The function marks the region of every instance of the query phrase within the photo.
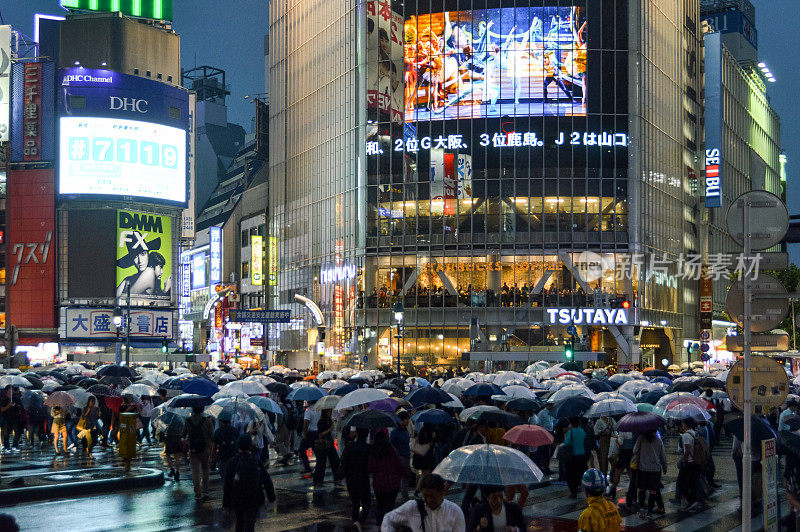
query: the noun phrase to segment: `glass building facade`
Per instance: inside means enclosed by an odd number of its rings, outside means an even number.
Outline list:
[[[629,363],[664,358],[676,360],[684,328],[691,322],[696,287],[683,284],[670,265],[692,247],[690,219],[694,199],[690,184],[700,127],[686,115],[699,116],[697,75],[683,58],[699,49],[696,2],[600,1],[374,1],[361,2],[273,3],[271,11],[270,235],[277,239],[276,284],[270,292],[274,307],[293,307],[293,322],[273,332],[288,363],[300,364],[303,356],[328,366],[386,365],[422,368],[462,365],[485,359],[530,360],[560,353],[571,336],[578,350],[604,354],[609,362]],[[292,302],[297,293],[318,303],[325,321],[324,357],[319,358],[317,325],[310,314]]]

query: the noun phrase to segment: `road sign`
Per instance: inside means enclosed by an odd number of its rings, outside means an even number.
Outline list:
[[[705,330],[700,333],[700,338],[701,340],[706,341],[710,339],[710,332],[706,330]]]
[[[703,353],[707,353],[710,349],[710,345],[709,344],[704,342],[703,344],[702,342],[700,349]]]
[[[789,380],[783,367],[779,362],[764,356],[752,356],[751,361],[751,386],[752,394],[751,403],[752,413],[757,415],[766,414],[771,408],[780,406],[786,399],[789,387]],[[744,360],[739,360],[732,367],[729,373],[726,384],[726,390],[732,403],[741,411],[744,395]]]
[[[572,336],[576,336],[578,334],[576,326],[574,324],[570,324],[567,329],[567,334],[568,334]]]
[[[754,190],[740,195],[729,207],[726,218],[729,232],[734,241],[743,246],[744,242],[744,206],[746,201],[750,203],[750,222],[751,248],[755,251],[765,250],[779,243],[785,235],[789,225],[789,218],[787,209],[783,202],[775,195],[763,190]]]
[[[703,312],[712,312],[713,310],[713,301],[709,299],[707,300],[702,300],[700,303],[700,311]]]
[[[789,335],[782,331],[779,333],[753,335],[750,343],[752,351],[761,352],[781,352],[789,350]],[[725,350],[733,352],[743,352],[743,336],[730,336],[726,338],[726,345]]]
[[[364,364],[368,362],[368,356],[366,355],[364,355],[362,359]]]
[[[733,253],[729,255],[729,262],[730,266],[729,271],[733,271],[739,264],[749,268],[751,264],[755,265],[757,263],[759,271],[772,270],[782,270],[787,268],[789,263],[788,252],[756,252],[745,258],[744,253]]]
[[[233,322],[238,322],[277,323],[288,323],[290,320],[290,310],[232,310],[229,310],[229,319]]]
[[[752,332],[766,332],[778,326],[785,317],[789,309],[788,293],[780,281],[767,274],[760,274],[757,279],[751,281],[751,286],[753,298],[751,314],[752,318],[751,325]],[[738,325],[742,326],[744,307],[744,285],[743,281],[737,281],[729,290],[726,300],[727,312]]]
[[[707,353],[703,352],[700,356],[701,361],[703,362],[707,362],[710,360],[711,356]]]

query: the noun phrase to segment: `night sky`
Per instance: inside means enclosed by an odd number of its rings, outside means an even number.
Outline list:
[[[241,124],[249,131],[253,105],[244,100],[245,95],[263,92],[263,36],[268,29],[267,0],[175,0],[174,28],[182,37],[182,62],[185,69],[206,64],[226,70],[231,93],[228,99],[229,120]],[[756,7],[756,27],[759,32],[759,58],[766,62],[777,79],[777,83],[767,84],[772,104],[782,118],[782,147],[789,157],[788,170],[789,189],[788,200],[790,213],[800,215],[800,121],[795,119],[793,109],[797,109],[797,91],[800,86],[800,73],[795,62],[796,52],[794,40],[797,0],[752,0]],[[27,35],[32,35],[33,14],[37,12],[56,14],[61,12],[57,0],[0,0],[0,11],[6,24],[10,24]],[[794,245],[791,249],[793,262],[800,263],[800,245]]]

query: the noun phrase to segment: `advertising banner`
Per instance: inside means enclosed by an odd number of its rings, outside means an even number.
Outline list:
[[[13,170],[9,172],[6,205],[6,265],[7,269],[6,288],[6,322],[19,328],[47,329],[55,327],[55,178],[53,169]]]
[[[100,339],[116,339],[117,331],[113,323],[113,309],[105,308],[84,308],[70,307],[66,309],[64,338],[81,339],[85,338]],[[166,310],[131,310],[130,315],[131,337],[136,339],[149,338],[173,338],[173,312]],[[123,320],[127,309],[123,307]]]
[[[10,95],[11,57],[11,25],[0,25],[0,142],[7,142],[10,138]]]
[[[53,160],[54,138],[54,111],[54,90],[55,74],[53,62],[16,62],[11,65],[11,127],[13,134],[10,135],[11,145],[11,162],[28,162],[49,161]]]
[[[263,284],[263,243],[261,235],[251,235],[251,284],[259,286]]]
[[[23,144],[23,161],[41,161],[42,113],[42,62],[31,62],[24,65],[23,97],[24,107],[22,124],[24,137]]]
[[[222,280],[222,229],[216,225],[209,228],[209,236],[210,248],[209,253],[210,257],[209,280],[210,285],[220,284]]]
[[[763,532],[777,532],[779,528],[778,523],[778,479],[776,445],[776,439],[761,440],[762,470],[762,493],[763,515]]]
[[[457,194],[457,184],[456,169],[455,154],[451,153],[444,153],[443,195],[444,201],[444,215],[454,215],[456,210],[455,206]]]
[[[706,96],[705,105],[705,183],[704,187],[705,207],[710,208],[722,208],[722,191],[723,169],[721,149],[722,149],[722,47],[720,40],[720,33],[712,33],[705,36],[705,92]]]
[[[277,275],[279,262],[278,259],[278,244],[277,237],[268,237],[269,249],[269,285],[273,286],[277,285]]]
[[[458,199],[472,199],[473,194],[472,189],[472,177],[473,173],[472,160],[472,156],[468,154],[458,154],[457,160],[458,170]]]
[[[569,6],[530,6],[443,12],[409,17],[404,24],[405,97],[404,105],[406,121],[511,116],[585,116],[587,100],[585,94],[587,67],[587,21],[585,8]]]
[[[404,123],[403,50],[403,16],[391,9],[391,3],[384,0],[370,0],[366,3],[367,25],[366,43],[368,60],[367,81],[367,108],[378,115],[381,122],[390,122],[398,126]]]
[[[68,9],[72,9],[105,12],[120,12],[126,15],[130,16],[172,21],[173,19],[173,0],[60,0],[61,7]]]
[[[117,297],[125,297],[129,289],[132,300],[154,301],[165,306],[170,304],[173,280],[172,273],[172,230],[170,217],[140,212],[118,210],[117,215],[117,240],[116,267]]]
[[[196,147],[196,104],[197,98],[196,93],[192,92],[189,96],[188,144],[187,153],[188,183],[188,203],[187,208],[183,210],[181,226],[181,239],[193,240],[195,237],[195,204],[196,155],[195,151]]]

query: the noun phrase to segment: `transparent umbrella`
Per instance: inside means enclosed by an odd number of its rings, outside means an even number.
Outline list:
[[[489,482],[494,485],[506,486],[510,485],[529,484],[541,480],[544,476],[539,469],[525,454],[509,447],[487,444],[463,446],[453,451],[434,469],[433,473],[438,474],[446,480],[453,482],[469,484],[485,484]]]
[[[621,399],[604,399],[592,405],[585,415],[587,418],[598,418],[604,416],[612,416],[621,415],[637,411],[636,407],[632,402]]]
[[[335,410],[343,410],[352,408],[375,401],[387,398],[390,395],[384,390],[368,388],[363,388],[352,391],[345,395],[337,405]]]
[[[345,381],[340,379],[332,379],[322,384],[321,388],[322,388],[328,391],[335,390],[349,384]]]
[[[535,399],[536,397],[535,393],[530,389],[525,386],[517,385],[512,385],[502,388],[505,395],[511,398],[531,398]]]
[[[590,389],[583,385],[579,385],[575,384],[564,387],[555,392],[547,401],[551,403],[555,403],[567,399],[580,396],[586,397],[591,399],[595,399],[595,394]]]
[[[185,426],[185,421],[186,417],[174,412],[163,410],[157,412],[157,409],[154,409],[151,421],[154,431],[157,433],[173,435],[178,435],[182,434]]]
[[[461,421],[464,422],[473,414],[476,412],[488,411],[495,412],[503,412],[500,408],[490,405],[479,405],[464,409],[458,416]]]
[[[66,392],[70,395],[73,396],[75,400],[74,405],[77,408],[82,409],[86,407],[88,403],[89,398],[95,398],[95,407],[98,403],[94,395],[88,392],[82,388],[77,388]]]
[[[224,398],[217,401],[206,409],[207,414],[219,420],[229,420],[233,426],[241,429],[245,427],[252,421],[263,421],[265,416],[261,409],[246,399],[238,397],[232,398]]]
[[[706,411],[695,405],[691,404],[678,404],[678,405],[665,411],[663,416],[667,419],[674,419],[680,421],[691,418],[698,422],[707,421],[710,419],[710,415]]]
[[[143,384],[133,384],[122,390],[122,394],[129,394],[134,395],[138,397],[147,396],[157,396],[157,390],[150,386]]]
[[[251,375],[242,380],[247,381],[253,381],[261,383],[265,388],[267,385],[277,381],[273,378],[265,375]]]
[[[246,395],[260,395],[269,393],[263,384],[253,381],[246,381],[237,381],[231,382],[223,386],[221,390],[241,390]]]

